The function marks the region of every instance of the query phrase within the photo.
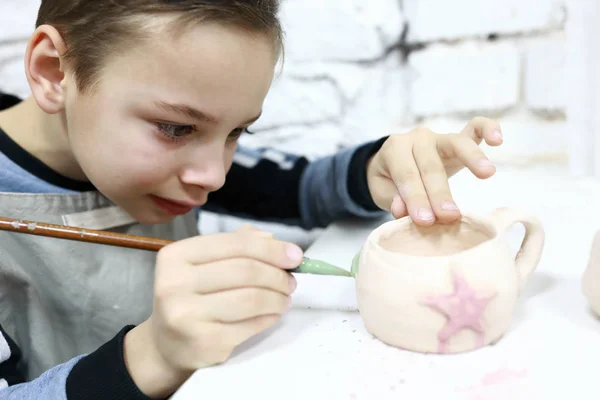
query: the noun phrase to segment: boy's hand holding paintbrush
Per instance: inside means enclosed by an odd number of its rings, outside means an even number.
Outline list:
[[[168,245],[159,251],[156,266],[153,314],[149,319],[132,330],[125,336],[124,357],[133,380],[149,397],[160,397],[169,395],[197,369],[226,361],[236,347],[251,337],[277,323],[284,312],[290,307],[292,294],[296,287],[295,277],[284,270],[296,268],[302,260],[302,251],[297,246],[274,239],[268,234],[246,226],[233,233],[193,237]],[[137,354],[130,358],[128,354]]]

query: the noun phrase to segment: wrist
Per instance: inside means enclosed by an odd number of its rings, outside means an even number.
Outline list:
[[[369,185],[369,173],[373,160],[388,137],[381,138],[376,141],[367,143],[357,148],[353,156],[349,167],[347,185],[350,196],[354,202],[369,211],[377,211],[381,209],[374,202]]]
[[[178,371],[167,363],[160,354],[154,342],[151,332],[150,325],[150,321],[147,320],[126,334],[123,349],[125,364],[130,376],[141,392],[153,399],[164,399],[170,396],[188,379],[192,372],[188,372]]]

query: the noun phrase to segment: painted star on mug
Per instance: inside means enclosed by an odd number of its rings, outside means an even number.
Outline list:
[[[457,333],[463,329],[470,329],[476,333],[477,337],[476,347],[482,347],[484,339],[483,314],[490,301],[494,298],[496,294],[482,295],[478,294],[468,283],[461,274],[452,269],[452,274],[454,286],[454,292],[450,294],[431,296],[427,297],[424,301],[425,305],[443,314],[447,320],[446,324],[438,334],[439,344],[439,353],[448,353],[448,340]]]

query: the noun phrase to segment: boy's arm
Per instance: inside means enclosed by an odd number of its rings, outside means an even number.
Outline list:
[[[284,153],[271,149],[263,149],[251,150],[239,147],[234,157],[234,161],[224,186],[218,191],[210,195],[204,210],[247,218],[275,221],[308,229],[324,227],[336,220],[350,216],[365,217],[365,218],[379,216],[384,212],[373,203],[368,187],[366,176],[366,165],[371,156],[376,153],[387,138],[384,138],[342,151],[336,154],[310,162],[305,158]]]
[[[20,369],[21,352],[17,345],[0,326],[0,400],[30,400],[38,399],[75,400],[83,399],[90,400],[101,399],[130,400],[151,400],[140,392],[127,371],[123,357],[123,336],[133,327],[126,327],[110,341],[94,352],[88,355],[82,355],[72,359],[49,370],[36,379],[26,383],[24,376]]]
[[[19,370],[18,365],[21,359],[21,351],[14,341],[9,337],[0,325],[0,390],[6,389],[8,387],[24,382],[24,377],[21,371]]]

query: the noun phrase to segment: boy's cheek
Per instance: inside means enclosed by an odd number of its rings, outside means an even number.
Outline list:
[[[140,164],[135,157],[116,151],[105,155],[101,154],[85,154],[82,158],[87,159],[81,163],[86,166],[85,172],[92,183],[96,186],[98,190],[108,195],[130,197],[142,193],[146,194],[162,184],[166,179],[164,172],[156,168],[159,161],[144,163]]]

